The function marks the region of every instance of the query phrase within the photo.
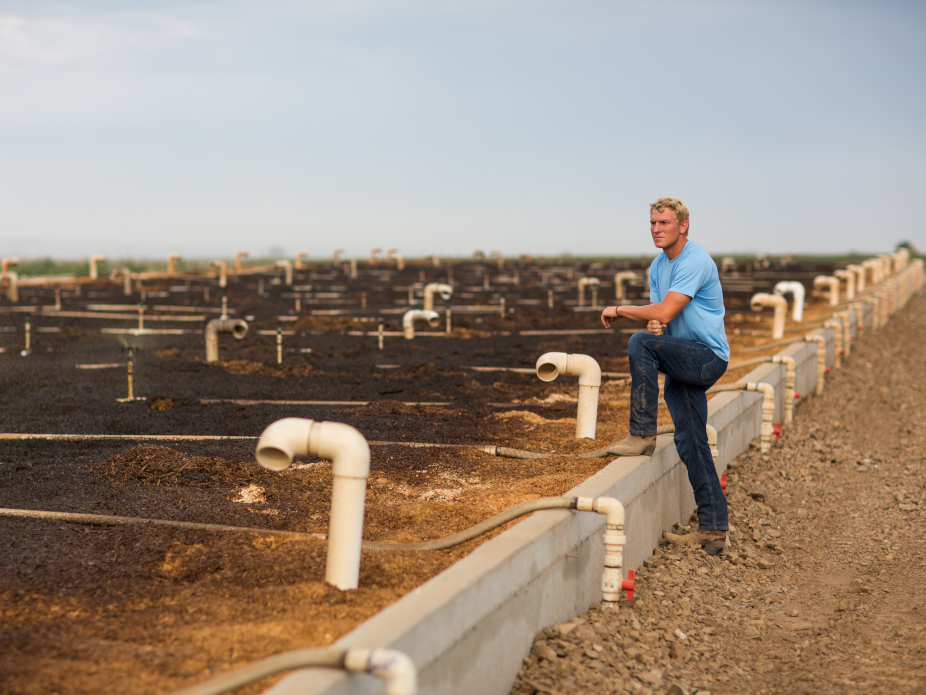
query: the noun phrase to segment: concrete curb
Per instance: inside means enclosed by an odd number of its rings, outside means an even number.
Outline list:
[[[406,652],[418,666],[420,693],[504,695],[508,693],[535,634],[545,625],[570,619],[600,599],[603,518],[595,514],[556,510],[536,513],[478,548],[474,552],[336,641],[334,647],[388,647]],[[628,543],[625,549],[626,568],[637,568],[660,542],[662,531],[688,519],[695,505],[685,469],[676,453],[671,434],[660,436],[654,457],[619,458],[566,495],[617,497],[625,506]],[[719,473],[759,435],[762,395],[754,392],[722,392],[709,400],[709,422],[717,429],[720,455],[717,465]],[[304,670],[289,675],[266,693],[270,695],[341,695],[383,692],[376,679],[334,671]],[[796,391],[804,398],[813,393],[816,379],[816,343],[795,342],[778,354],[793,356],[796,362]],[[739,381],[769,383],[776,387],[775,421],[782,421],[785,366],[766,362]],[[826,338],[828,366],[833,364],[835,338],[832,328],[811,331]],[[849,328],[855,335],[854,317]]]

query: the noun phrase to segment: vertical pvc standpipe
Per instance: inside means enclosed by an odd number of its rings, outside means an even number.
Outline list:
[[[861,293],[865,291],[867,270],[863,265],[857,264],[848,264],[845,269],[856,274],[855,285],[857,293]]]
[[[434,293],[439,294],[443,300],[448,301],[451,297],[453,293],[453,288],[450,284],[430,283],[424,287],[424,303],[423,308],[427,311],[434,311]]]
[[[593,308],[597,303],[597,287],[600,283],[599,278],[589,277],[583,277],[578,280],[577,288],[578,290],[578,307],[585,307],[585,288],[588,286],[592,287],[595,294],[592,306]]]
[[[377,259],[377,255],[382,252],[381,248],[376,247],[371,249],[370,254],[369,261],[371,266],[376,265]]]
[[[833,313],[833,317],[842,322],[842,340],[844,355],[848,357],[851,351],[851,340],[850,327],[849,312],[847,311]]]
[[[767,359],[770,363],[784,364],[786,369],[784,400],[784,422],[789,423],[793,421],[793,416],[795,393],[796,367],[796,362],[794,358],[790,356],[780,356],[776,355]]]
[[[813,281],[813,287],[816,289],[825,288],[829,288],[829,305],[832,307],[838,306],[839,302],[839,279],[833,276],[816,276]]]
[[[601,383],[601,371],[597,361],[588,355],[552,352],[543,354],[536,362],[536,372],[541,381],[548,382],[555,380],[560,373],[579,376],[579,389],[577,413],[576,438],[595,439],[596,431],[599,391]]]
[[[774,287],[773,292],[780,295],[791,294],[793,299],[792,318],[795,322],[802,322],[805,297],[806,292],[803,283],[796,281],[783,281],[778,283]]]
[[[826,342],[824,337],[819,335],[808,335],[804,337],[805,342],[814,342],[817,346],[817,365],[815,391],[815,395],[822,395],[824,388],[824,379],[826,371]]]
[[[845,282],[846,286],[846,300],[852,300],[855,296],[855,280],[856,276],[854,272],[843,269],[833,271],[833,276],[840,280]]]
[[[404,270],[404,259],[401,253],[395,248],[388,249],[387,258],[396,260],[396,269],[400,272]]]
[[[168,275],[175,275],[175,265],[177,261],[181,259],[181,255],[177,253],[173,253],[168,256],[167,263],[167,271]]]
[[[623,549],[627,541],[624,531],[624,508],[619,500],[608,497],[589,498],[579,496],[576,500],[576,509],[580,511],[593,511],[606,516],[606,526],[603,538],[605,548],[604,565],[601,588],[603,608],[618,608],[622,590],[628,591],[628,600],[632,600],[635,583],[632,569],[629,574],[628,580],[624,580],[622,571],[623,561]]]
[[[221,260],[215,260],[211,264],[219,269],[219,287],[223,289],[227,287],[227,269],[228,267],[226,262]]]
[[[284,280],[286,286],[291,286],[293,283],[293,268],[292,263],[288,260],[278,260],[275,265],[284,269]]]
[[[296,252],[295,258],[294,267],[301,270],[304,266],[303,259],[307,257],[308,253],[304,249]]]
[[[256,458],[259,464],[271,470],[280,471],[290,467],[294,456],[310,454],[330,460],[334,477],[327,552],[326,581],[344,591],[358,588],[366,484],[370,463],[370,448],[362,434],[354,428],[343,423],[321,422],[298,418],[287,418],[273,423],[262,432],[257,445]]]
[[[106,261],[106,255],[94,255],[90,257],[89,266],[89,271],[90,279],[94,280],[98,279],[98,264]]]
[[[620,301],[626,299],[627,295],[624,283],[626,281],[637,280],[637,273],[633,271],[628,271],[626,270],[617,272],[614,277],[615,291],[615,300]]]
[[[434,311],[420,310],[414,309],[406,312],[403,316],[403,332],[405,339],[412,340],[415,335],[414,320],[426,320],[430,326],[435,327],[440,324],[440,317],[438,313]]]
[[[764,293],[757,293],[751,298],[750,303],[752,310],[757,312],[768,306],[774,307],[774,314],[772,334],[772,339],[782,339],[784,332],[785,318],[787,310],[787,302],[781,295]]]
[[[235,269],[236,273],[241,273],[243,269],[243,259],[249,257],[249,253],[246,251],[238,251],[235,256]]]
[[[123,279],[123,292],[124,296],[131,296],[132,292],[132,273],[131,269],[127,268],[123,268],[121,272]]]
[[[12,303],[18,303],[19,299],[18,288],[18,275],[15,271],[7,270],[0,273],[0,283],[7,282],[7,288],[6,292],[8,300]]]
[[[248,324],[244,321],[240,319],[218,318],[207,323],[204,332],[206,347],[206,362],[209,363],[218,361],[218,333],[230,333],[238,340],[244,338],[248,331]]]
[[[770,384],[762,382],[757,383],[748,382],[743,383],[716,385],[707,390],[707,394],[740,390],[759,392],[763,393],[762,419],[760,430],[760,452],[765,453],[769,451],[771,444],[771,437],[774,432],[773,420],[774,414],[774,387]]]
[[[31,350],[31,319],[29,315],[26,315],[24,319],[24,348],[20,355],[24,356],[29,354]]]

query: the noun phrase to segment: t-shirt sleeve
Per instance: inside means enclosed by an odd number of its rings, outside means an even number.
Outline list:
[[[687,296],[692,299],[697,292],[709,278],[710,269],[706,264],[695,258],[690,262],[681,264],[675,267],[670,283],[669,292],[676,292]]]
[[[650,298],[650,303],[658,303],[662,301],[662,299],[659,294],[658,288],[657,277],[658,272],[657,265],[658,256],[650,265],[648,273],[649,278]]]

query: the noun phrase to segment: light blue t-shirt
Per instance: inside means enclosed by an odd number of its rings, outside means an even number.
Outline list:
[[[692,299],[668,325],[666,334],[693,341],[706,346],[725,361],[729,361],[730,351],[725,333],[724,322],[725,311],[721,286],[716,266],[709,254],[701,247],[691,241],[687,241],[681,253],[673,260],[669,260],[665,253],[661,253],[650,265],[650,298],[653,303],[660,303],[670,291],[688,296]]]

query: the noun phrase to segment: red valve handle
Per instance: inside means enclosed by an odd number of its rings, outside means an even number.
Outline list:
[[[831,368],[829,367],[825,367],[825,373],[829,373],[831,372]]]
[[[720,479],[720,483],[721,489],[724,495],[726,495],[727,481],[727,474],[723,473]]]
[[[796,392],[795,391],[794,397],[795,399],[799,399],[801,398],[801,394]]]
[[[628,579],[622,580],[621,589],[627,592],[626,599],[629,602],[633,600],[635,587],[636,587],[635,575],[635,571],[631,569],[632,570],[628,570]]]
[[[776,442],[779,441],[781,432],[781,423],[779,422],[774,424],[776,425],[775,426],[773,430],[773,435],[774,433],[775,437]]]

